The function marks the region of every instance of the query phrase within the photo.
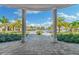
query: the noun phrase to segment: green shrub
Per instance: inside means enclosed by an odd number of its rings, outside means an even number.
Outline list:
[[[59,41],[62,41],[72,43],[79,43],[79,34],[58,34],[57,37]]]
[[[41,29],[40,31],[39,29],[36,33],[38,34],[36,35],[41,35],[42,33]]]
[[[5,42],[14,41],[21,40],[22,35],[20,34],[0,34],[0,42]]]
[[[21,33],[17,33],[13,32],[15,33],[11,32],[9,33],[0,33],[0,43],[3,42],[15,41],[23,39],[22,38],[22,34]],[[26,36],[28,36],[28,33],[26,33]]]

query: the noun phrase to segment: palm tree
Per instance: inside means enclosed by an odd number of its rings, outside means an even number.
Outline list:
[[[62,22],[64,22],[64,18],[60,17],[57,17],[57,22],[58,32],[60,32],[61,28],[62,27],[64,23]]]
[[[8,19],[4,16],[0,19],[0,21],[2,24],[3,27],[4,25],[4,31],[7,31],[8,29],[8,23],[9,23]]]
[[[47,30],[52,30],[54,28],[51,26],[47,28],[49,29]]]
[[[70,29],[69,28],[70,23],[64,21],[63,23],[63,27],[64,27],[66,31]]]
[[[9,25],[9,29],[12,31],[14,31],[15,25],[14,23],[10,23]]]
[[[20,20],[16,20],[14,24],[15,24],[15,29],[18,29],[16,30],[21,31],[22,25],[22,21]]]
[[[74,22],[70,23],[70,29],[72,33],[73,29],[76,33],[79,27],[79,21],[72,21]]]

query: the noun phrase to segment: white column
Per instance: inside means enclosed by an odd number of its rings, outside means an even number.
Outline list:
[[[54,42],[57,42],[57,9],[55,8],[53,8],[53,34],[54,40],[53,38]]]
[[[22,9],[22,43],[24,43],[26,38],[26,10],[24,9]]]

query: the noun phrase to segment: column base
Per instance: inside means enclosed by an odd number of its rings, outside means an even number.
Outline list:
[[[53,38],[51,42],[51,43],[55,44],[59,42],[58,41],[57,38]]]
[[[25,43],[26,41],[25,42],[26,38],[25,36],[23,37],[22,38],[21,43]]]
[[[49,42],[52,44],[58,44],[58,41],[54,41],[56,42]]]
[[[21,40],[21,43],[25,43],[25,40]]]
[[[58,41],[53,41],[55,42],[50,42],[53,43],[58,43]]]

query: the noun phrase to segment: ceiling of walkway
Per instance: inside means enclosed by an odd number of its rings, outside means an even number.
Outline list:
[[[17,8],[23,8],[31,10],[48,10],[52,8],[62,8],[67,7],[72,5],[70,4],[6,4],[6,6]]]

